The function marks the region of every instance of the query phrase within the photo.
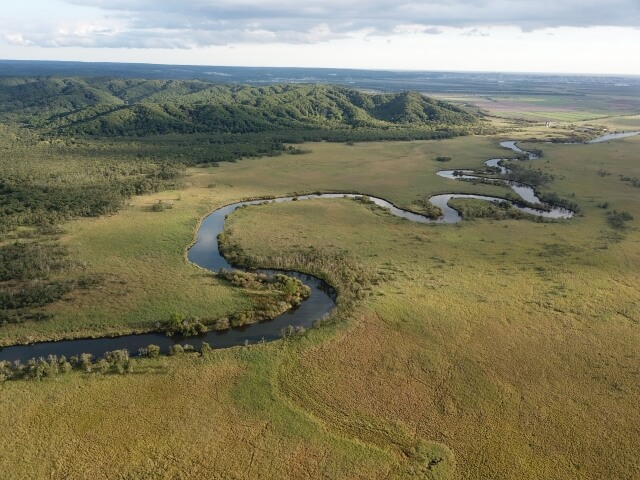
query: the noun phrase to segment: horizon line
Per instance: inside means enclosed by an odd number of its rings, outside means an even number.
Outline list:
[[[533,75],[592,77],[636,77],[640,78],[640,74],[624,73],[600,73],[578,72],[538,71],[461,70],[453,69],[415,69],[379,68],[308,66],[295,66],[237,65],[188,64],[133,62],[117,61],[60,60],[42,59],[20,59],[0,58],[0,62],[47,63],[99,65],[137,65],[141,66],[215,68],[215,67],[228,68],[284,69],[315,70],[340,70],[386,72],[411,73],[443,73],[486,74]],[[0,76],[8,76],[1,73]]]

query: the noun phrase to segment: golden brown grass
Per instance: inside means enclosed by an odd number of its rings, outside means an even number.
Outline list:
[[[319,477],[325,474],[347,478],[373,478],[387,460],[364,448],[329,436],[285,407],[280,409],[297,421],[297,429],[282,434],[282,420],[277,416],[280,412],[269,411],[271,416],[256,416],[233,400],[233,388],[247,375],[245,362],[233,355],[209,359],[186,358],[146,362],[145,371],[127,376],[72,376],[36,384],[20,382],[2,385],[0,395],[4,410],[0,422],[4,432],[12,432],[3,436],[0,461],[4,479],[43,478],[83,479],[87,478],[184,479],[200,478]],[[269,401],[259,396],[253,399],[268,409]],[[15,401],[26,396],[31,399],[27,402]],[[346,469],[357,467],[355,473]]]
[[[573,190],[585,214],[569,223],[542,224],[520,221],[477,221],[453,227],[424,227],[390,218],[384,219],[349,201],[317,201],[249,209],[233,217],[230,224],[238,241],[259,256],[277,255],[278,251],[304,250],[307,246],[329,244],[394,273],[395,278],[377,289],[350,329],[292,359],[281,371],[280,389],[340,431],[349,431],[376,444],[385,436],[362,428],[365,421],[377,433],[386,421],[398,422],[417,438],[446,445],[453,451],[460,478],[630,478],[639,471],[637,451],[640,431],[640,417],[634,406],[640,398],[636,376],[640,295],[635,285],[640,284],[637,228],[618,239],[606,223],[604,212],[594,204],[605,196],[614,208],[626,209],[640,219],[637,188],[622,184],[616,175],[601,177],[597,171],[604,167],[635,176],[639,167],[633,162],[638,139],[607,145],[545,147],[543,166],[559,178],[553,186],[563,194]],[[258,241],[251,233],[255,229],[266,232]],[[295,238],[282,233],[297,230]]]

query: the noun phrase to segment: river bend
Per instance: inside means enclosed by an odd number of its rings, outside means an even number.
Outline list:
[[[309,328],[319,319],[331,313],[336,306],[334,289],[321,279],[299,272],[288,271],[283,273],[298,278],[311,289],[311,296],[298,307],[282,314],[274,319],[220,331],[211,331],[197,337],[168,337],[163,333],[159,332],[111,337],[67,340],[11,346],[0,350],[0,360],[20,361],[52,355],[71,357],[86,352],[97,358],[109,351],[126,349],[133,355],[137,355],[139,349],[152,344],[158,345],[163,353],[167,353],[170,347],[176,344],[190,344],[197,349],[205,341],[213,348],[223,348],[279,339],[284,328],[289,326]],[[218,209],[207,216],[201,223],[195,243],[188,250],[188,260],[201,267],[216,272],[222,268],[229,270],[234,268],[219,252],[218,236],[223,230],[226,217],[242,206],[269,203],[281,203],[295,200],[349,198],[357,198],[363,195],[351,193],[325,193],[238,202]],[[414,222],[426,224],[444,224],[460,222],[462,216],[447,204],[452,198],[475,199],[497,202],[507,201],[521,211],[548,218],[570,218],[574,212],[551,205],[549,211],[520,206],[502,198],[482,195],[452,193],[431,196],[429,201],[443,210],[443,217],[434,219],[398,207],[385,199],[369,196],[375,204],[388,210],[391,214]],[[495,178],[495,182],[507,184],[529,203],[541,203],[530,186]],[[454,176],[452,171],[439,171],[438,176],[454,179],[476,179],[472,170],[461,170],[462,175]],[[532,161],[538,157],[533,154],[520,149],[514,141],[507,141],[500,145],[521,155],[526,154]],[[508,173],[508,168],[499,165],[500,159],[491,159],[484,163],[488,166],[499,168],[502,175]],[[270,270],[260,270],[269,274],[276,273]]]

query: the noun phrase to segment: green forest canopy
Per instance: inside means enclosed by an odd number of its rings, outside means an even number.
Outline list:
[[[448,131],[459,135],[479,126],[477,115],[450,104],[412,92],[388,94],[369,94],[339,86],[300,84],[288,84],[259,87],[243,85],[215,84],[193,80],[145,80],[90,78],[6,78],[0,79],[0,116],[26,126],[42,128],[53,134],[82,134],[110,136],[180,133],[248,133],[289,130],[324,130],[370,128],[380,129],[401,128]]]

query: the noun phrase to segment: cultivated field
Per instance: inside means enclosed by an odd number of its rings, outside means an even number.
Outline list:
[[[517,119],[535,122],[575,122],[605,119],[612,116],[630,114],[636,114],[640,108],[640,102],[635,96],[629,95],[621,88],[618,94],[576,95],[570,95],[565,92],[556,94],[534,93],[524,95],[502,94],[476,95],[452,95],[444,94],[436,95],[441,99],[452,102],[472,104],[498,118]]]

